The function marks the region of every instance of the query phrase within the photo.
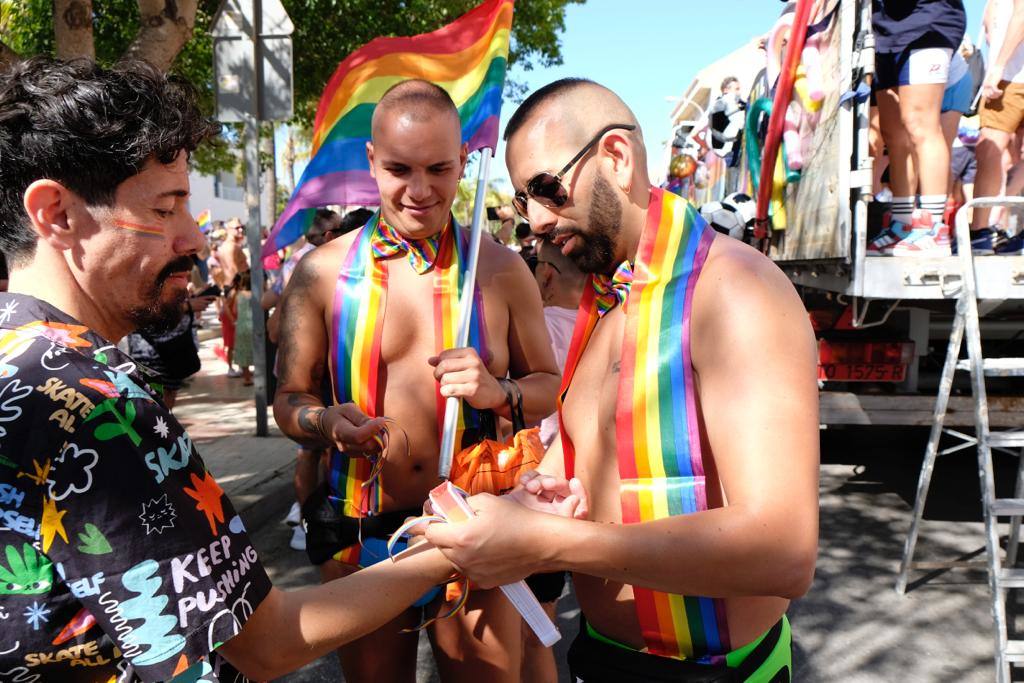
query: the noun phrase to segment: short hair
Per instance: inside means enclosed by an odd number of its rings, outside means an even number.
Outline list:
[[[55,180],[77,194],[90,206],[111,206],[118,185],[140,172],[149,159],[170,164],[182,150],[188,154],[204,141],[218,134],[221,126],[200,113],[195,88],[181,77],[166,75],[144,62],[126,62],[108,70],[87,59],[62,61],[47,57],[37,57],[10,65],[0,73],[0,247],[15,267],[33,258],[37,239],[23,208],[23,196],[30,183],[45,178]]]
[[[390,87],[379,100],[374,110],[371,125],[371,134],[379,115],[393,109],[398,109],[413,116],[417,121],[426,119],[428,113],[450,113],[459,121],[458,109],[448,92],[437,84],[421,79],[409,79],[398,83]]]
[[[723,92],[733,83],[736,82],[738,83],[738,78],[730,75],[724,78],[721,83],[720,87],[720,91]]]
[[[322,237],[326,234],[335,230],[341,225],[342,218],[338,213],[332,210],[324,208],[317,208],[311,226],[307,234],[307,239],[316,239]]]
[[[518,240],[524,239],[528,237],[532,234],[532,230],[529,224],[525,222],[521,222],[516,225],[515,231],[515,235]]]
[[[360,208],[349,212],[342,218],[339,234],[344,234],[350,232],[359,228],[366,224],[373,215],[374,212],[365,208]]]
[[[90,206],[111,206],[119,184],[138,173],[151,158],[168,165],[182,152],[191,153],[204,141],[219,133],[221,127],[201,114],[195,88],[182,78],[166,75],[142,61],[128,61],[112,69],[103,69],[90,59],[63,61],[47,57],[36,57],[13,64],[0,74],[0,192],[0,247],[15,266],[32,258],[36,248],[36,236],[23,205],[26,188],[39,178],[50,178],[68,187]]]
[[[510,118],[505,130],[503,138],[507,142],[524,124],[531,115],[538,109],[540,105],[554,98],[584,85],[597,85],[594,81],[585,78],[575,77],[567,77],[548,84],[534,92],[517,108]]]

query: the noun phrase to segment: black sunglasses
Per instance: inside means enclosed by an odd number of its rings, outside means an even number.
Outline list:
[[[527,219],[527,202],[531,197],[542,205],[550,208],[563,206],[568,200],[568,192],[561,181],[565,174],[597,144],[604,135],[613,130],[620,129],[631,131],[635,130],[636,126],[631,124],[612,124],[605,127],[598,133],[556,174],[541,172],[533,176],[527,183],[524,190],[517,192],[514,196],[512,203],[515,210],[522,218]]]

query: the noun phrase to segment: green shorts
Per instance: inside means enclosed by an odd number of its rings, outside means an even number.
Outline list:
[[[601,683],[614,681],[618,683],[672,683],[690,681],[733,683],[788,683],[792,677],[792,635],[788,618],[784,615],[775,625],[752,642],[725,655],[725,665],[704,664],[694,661],[673,659],[639,652],[598,633],[585,621],[569,652],[569,662],[573,681],[579,683]]]

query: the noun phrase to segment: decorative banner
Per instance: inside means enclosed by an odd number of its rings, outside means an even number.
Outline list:
[[[354,52],[341,62],[322,94],[315,120],[310,161],[263,249],[263,257],[290,244],[307,232],[317,208],[333,205],[378,205],[380,196],[370,171],[365,148],[370,138],[372,113],[376,104],[390,87],[407,79],[424,79],[437,84],[449,93],[458,108],[462,124],[462,138],[471,151],[496,146],[513,11],[513,0],[488,0],[450,24],[434,32],[410,37],[379,37]]]

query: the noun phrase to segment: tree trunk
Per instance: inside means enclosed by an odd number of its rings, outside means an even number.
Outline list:
[[[82,57],[94,59],[95,53],[92,20],[93,13],[92,0],[54,0],[54,27],[56,55],[60,59],[70,59]]]
[[[162,71],[167,71],[182,48],[192,37],[196,14],[198,0],[137,0],[140,12],[140,28],[137,35],[122,57],[123,60],[134,59],[144,60]]]
[[[8,64],[12,63],[20,59],[19,55],[1,41],[0,42],[0,70]]]

